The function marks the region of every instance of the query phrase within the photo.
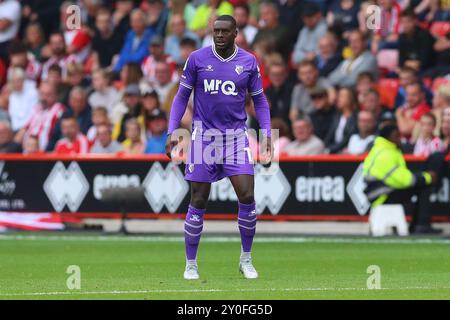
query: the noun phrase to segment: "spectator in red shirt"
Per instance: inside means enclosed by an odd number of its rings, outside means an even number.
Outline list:
[[[25,127],[18,131],[15,138],[17,142],[21,143],[30,136],[37,136],[39,139],[39,145],[44,151],[54,135],[54,130],[58,121],[66,110],[66,107],[62,104],[58,102],[56,88],[48,82],[44,81],[40,83],[39,92],[39,103],[33,108],[32,115],[25,126]]]
[[[396,113],[396,117],[399,129],[403,137],[409,140],[415,125],[420,119],[422,115],[430,111],[430,107],[425,100],[425,95],[421,85],[419,82],[415,82],[406,86],[406,101],[404,105],[397,109]]]
[[[55,149],[55,153],[60,154],[82,154],[89,153],[90,144],[86,136],[80,132],[79,125],[76,118],[73,115],[63,116],[61,123],[61,129],[63,138],[59,140],[56,144]]]
[[[419,135],[414,148],[414,155],[423,156],[427,157],[431,154],[437,152],[443,152],[445,148],[444,144],[439,137],[434,135],[434,131],[437,124],[437,120],[433,113],[429,112],[424,114],[421,118],[419,124]]]
[[[63,77],[65,77],[67,72],[67,65],[74,62],[78,62],[78,58],[74,55],[67,54],[65,43],[64,35],[59,32],[55,32],[50,35],[49,40],[49,49],[51,54],[43,65],[42,68],[42,73],[41,75],[42,79],[46,80],[48,76],[48,72],[50,67],[55,64],[59,65],[61,68]]]

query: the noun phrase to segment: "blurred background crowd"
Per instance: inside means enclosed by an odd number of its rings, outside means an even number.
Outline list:
[[[0,153],[34,153],[53,152],[63,154],[98,153],[163,154],[169,116],[172,101],[178,89],[178,79],[189,53],[212,43],[212,24],[216,16],[227,14],[234,15],[240,32],[236,40],[238,46],[253,53],[259,62],[264,87],[271,109],[272,127],[280,130],[279,138],[275,142],[276,153],[292,155],[338,154],[364,154],[370,146],[380,125],[387,122],[396,122],[400,128],[406,153],[426,156],[436,151],[448,151],[450,144],[450,0],[382,0],[372,1],[350,0],[227,0],[84,0],[72,1],[50,0],[0,0]],[[249,127],[257,129],[252,102],[249,98],[246,106]],[[192,112],[192,101],[182,121],[184,127],[189,128]],[[74,29],[71,24],[78,22],[71,12],[72,5],[78,5],[80,26]],[[378,5],[378,21],[369,9],[371,5]],[[258,149],[255,136],[252,140],[253,149]]]

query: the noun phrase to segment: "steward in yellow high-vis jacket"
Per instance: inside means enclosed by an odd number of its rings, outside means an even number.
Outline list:
[[[419,200],[414,204],[413,212],[413,220],[410,227],[411,233],[439,233],[441,230],[431,228],[431,213],[429,209],[429,197],[432,190],[431,185],[436,179],[436,173],[432,171],[414,172],[410,171],[407,166],[400,147],[401,143],[400,133],[397,126],[391,124],[382,128],[363,164],[363,173],[366,186],[365,193],[373,207],[383,204],[405,204],[411,200],[412,196],[417,195]]]

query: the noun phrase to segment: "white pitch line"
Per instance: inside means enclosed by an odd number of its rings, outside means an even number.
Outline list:
[[[264,236],[260,237],[256,236],[254,241],[258,243],[325,243],[333,244],[337,243],[360,244],[450,244],[450,239],[443,239],[437,238],[433,239],[421,238],[389,238],[385,239],[373,238],[345,238],[341,237],[336,238],[332,237],[296,237],[276,236],[270,237]],[[0,240],[9,241],[13,240],[16,241],[103,241],[158,242],[183,242],[185,237],[177,236],[108,236],[110,235],[99,236],[65,235],[61,236],[57,235],[53,236],[25,235],[0,235]],[[202,238],[202,242],[220,243],[229,242],[239,242],[242,240],[238,237],[232,236],[207,236]]]
[[[0,297],[29,296],[43,296],[66,295],[115,295],[138,294],[165,293],[218,293],[233,292],[237,293],[256,292],[322,292],[345,291],[393,291],[397,290],[401,291],[418,290],[450,290],[450,287],[405,287],[403,288],[382,288],[378,289],[356,288],[277,288],[245,289],[182,289],[148,290],[129,290],[121,291],[117,290],[111,291],[88,291],[84,292],[80,291],[46,292],[3,293],[0,293]]]

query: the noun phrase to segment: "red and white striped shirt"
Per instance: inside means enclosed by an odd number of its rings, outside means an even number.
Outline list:
[[[377,30],[376,33],[384,38],[391,34],[400,34],[400,15],[402,10],[400,5],[396,2],[394,2],[391,9],[389,10],[382,8],[381,11],[381,22],[380,29]]]
[[[25,134],[24,139],[26,139],[30,136],[38,136],[39,142],[40,150],[45,150],[50,140],[51,136],[58,121],[66,109],[64,105],[60,103],[56,103],[51,107],[46,109],[39,103],[33,108],[31,117],[30,118],[25,126],[26,130]]]
[[[71,55],[67,55],[62,58],[52,57],[49,58],[44,64],[42,68],[42,72],[41,77],[44,80],[46,80],[48,76],[48,71],[51,66],[55,64],[57,64],[61,67],[62,71],[62,75],[64,78],[67,74],[67,66],[72,63],[78,63],[80,62],[79,58],[76,55],[72,54]]]
[[[420,156],[424,156],[428,157],[431,154],[435,152],[441,152],[445,150],[445,146],[439,137],[432,137],[434,138],[430,139],[419,138],[416,143],[414,149],[414,155]]]
[[[25,71],[27,79],[35,81],[38,81],[41,75],[42,67],[42,65],[33,57],[29,57],[27,66]]]
[[[76,29],[74,30],[69,30],[64,33],[65,43],[67,47],[73,47],[76,51],[74,54],[80,62],[85,62],[90,53],[91,45],[91,39],[88,33],[83,30]]]
[[[84,134],[80,133],[79,132],[74,141],[70,141],[69,139],[65,138],[60,139],[57,143],[55,147],[55,153],[60,154],[81,154],[88,153],[90,149],[90,143],[88,139]]]

